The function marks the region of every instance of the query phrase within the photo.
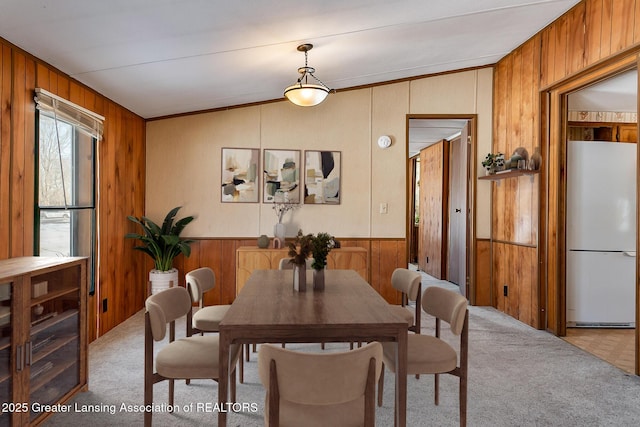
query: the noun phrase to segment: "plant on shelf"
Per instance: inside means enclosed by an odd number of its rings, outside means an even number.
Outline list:
[[[482,165],[486,170],[488,174],[493,174],[500,168],[504,167],[505,163],[504,153],[497,152],[499,153],[488,153],[485,158],[482,162]]]
[[[165,217],[161,227],[147,217],[143,216],[139,218],[132,216],[126,217],[131,221],[139,225],[142,229],[143,233],[127,233],[124,238],[140,240],[141,244],[133,249],[144,252],[154,260],[154,268],[150,273],[149,279],[152,284],[152,294],[156,288],[160,290],[168,287],[170,282],[177,286],[178,270],[173,268],[173,261],[180,253],[187,257],[191,254],[190,244],[194,241],[180,238],[180,234],[189,223],[195,219],[193,216],[188,216],[176,221],[175,218],[181,207],[175,207]],[[154,289],[154,283],[161,283]]]

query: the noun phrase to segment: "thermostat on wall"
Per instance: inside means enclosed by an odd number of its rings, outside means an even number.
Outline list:
[[[392,142],[390,137],[386,135],[383,135],[378,138],[378,144],[380,148],[387,148],[391,145],[391,141]]]

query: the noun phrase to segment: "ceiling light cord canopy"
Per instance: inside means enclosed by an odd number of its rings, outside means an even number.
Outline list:
[[[304,52],[305,56],[305,66],[298,68],[298,72],[301,74],[296,83],[286,88],[284,94],[289,101],[299,106],[314,106],[319,104],[324,101],[328,94],[335,91],[330,88],[314,75],[316,69],[308,66],[308,51],[313,48],[313,44],[302,44],[297,47],[298,51]],[[313,78],[319,84],[309,83],[309,77]]]

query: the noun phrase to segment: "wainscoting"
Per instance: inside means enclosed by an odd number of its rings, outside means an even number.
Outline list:
[[[205,296],[205,305],[218,304],[231,304],[236,297],[236,250],[242,246],[253,246],[257,245],[257,239],[235,239],[231,238],[217,239],[197,239],[191,246],[192,251],[189,258],[178,257],[174,265],[180,270],[180,284],[184,286],[184,274],[193,269],[206,266],[212,268],[216,275],[216,288]],[[400,303],[398,292],[391,287],[390,280],[394,268],[407,266],[407,251],[405,239],[377,239],[373,238],[351,239],[338,237],[342,248],[357,247],[366,249],[368,254],[368,274],[369,282],[374,289],[390,303]],[[151,260],[147,260],[148,269],[152,268]]]

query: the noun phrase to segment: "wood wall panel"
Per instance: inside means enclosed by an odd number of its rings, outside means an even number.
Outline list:
[[[580,3],[567,14],[567,51],[572,53],[567,59],[566,66],[566,74],[573,74],[584,68],[585,64],[585,37],[584,24],[586,17],[586,7],[585,3]]]
[[[494,118],[492,150],[509,153],[515,143],[526,147],[531,154],[536,147],[541,147],[544,163],[541,175],[532,180],[520,178],[492,184],[492,268],[495,304],[498,308],[533,326],[555,330],[563,317],[559,311],[564,305],[564,295],[560,285],[560,276],[565,273],[559,258],[564,227],[558,220],[560,207],[559,198],[564,197],[561,184],[564,180],[564,171],[558,168],[564,155],[562,148],[557,145],[561,135],[541,133],[542,125],[547,129],[560,129],[553,116],[549,124],[543,123],[541,115],[549,111],[558,112],[560,107],[557,99],[552,99],[552,105],[541,108],[544,99],[542,90],[567,81],[570,76],[578,75],[594,64],[599,66],[624,51],[640,51],[640,0],[584,0],[496,64],[494,76]],[[502,296],[502,283],[510,279],[502,267],[515,261],[513,287],[507,298]],[[544,224],[539,224],[540,205],[544,207]],[[538,251],[542,254],[542,270],[539,271]],[[542,240],[538,235],[540,227],[546,234]],[[546,247],[537,248],[541,241]],[[545,289],[546,293],[542,296],[540,289]]]
[[[637,12],[635,11],[636,5],[635,6],[636,0],[616,0],[612,2],[611,27],[611,50],[614,52],[619,52],[626,49],[633,44],[634,36],[634,23]]]
[[[474,255],[475,259],[476,272],[475,277],[475,299],[474,304],[478,306],[493,306],[492,295],[493,295],[492,288],[491,274],[492,270],[491,261],[491,241],[483,239],[476,240]]]
[[[97,264],[100,268],[97,280],[100,295],[89,298],[89,333],[91,340],[120,323],[143,307],[146,284],[145,255],[133,250],[131,242],[124,243],[123,235],[134,230],[133,224],[126,220],[127,215],[144,215],[145,157],[145,123],[143,119],[128,111],[18,48],[0,39],[1,58],[0,71],[0,241],[7,242],[0,249],[0,258],[6,258],[33,254],[35,186],[35,115],[34,88],[40,87],[105,117],[104,128],[104,139],[98,143],[98,240],[99,244]],[[104,313],[100,310],[103,297],[108,299],[108,310]]]
[[[11,226],[10,220],[11,216],[10,204],[11,196],[10,190],[11,186],[10,180],[11,136],[11,99],[12,71],[11,48],[0,44],[0,235],[4,238],[7,243],[0,245],[0,259],[7,259],[10,255],[10,246],[7,244],[10,238]]]

